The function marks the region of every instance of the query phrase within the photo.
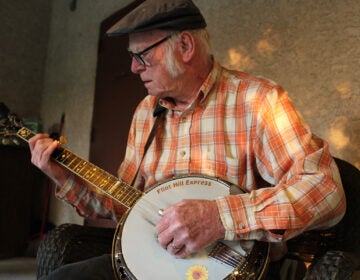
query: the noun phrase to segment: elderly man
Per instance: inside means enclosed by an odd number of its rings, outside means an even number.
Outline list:
[[[136,109],[130,130],[125,158],[120,166],[118,174],[121,179],[137,188],[145,191],[158,182],[181,174],[202,174],[222,179],[238,186],[246,193],[219,197],[213,200],[184,200],[165,209],[162,217],[156,225],[159,244],[177,258],[183,258],[205,247],[219,239],[232,240],[260,240],[272,243],[271,260],[279,260],[286,251],[285,241],[307,230],[328,227],[336,224],[342,217],[345,211],[345,198],[336,166],[329,152],[327,143],[314,136],[289,99],[283,88],[273,82],[241,72],[226,69],[217,63],[212,56],[205,20],[196,6],[189,0],[147,0],[113,26],[108,33],[112,36],[129,35],[129,52],[132,58],[131,71],[139,75],[149,93]],[[38,134],[31,139],[32,162],[57,183],[56,195],[75,206],[80,214],[85,216],[113,218],[117,222],[124,209],[110,199],[95,192],[81,181],[49,159],[58,144],[45,134]],[[50,279],[70,279],[72,274],[78,280],[81,275],[87,279],[98,279],[96,273],[102,274],[105,280],[113,278],[108,259],[101,258],[63,268],[53,274]],[[161,116],[153,131],[155,120],[153,116],[154,109]],[[88,274],[83,275],[84,266]],[[149,142],[149,134],[154,136]],[[147,140],[150,145],[145,149]]]

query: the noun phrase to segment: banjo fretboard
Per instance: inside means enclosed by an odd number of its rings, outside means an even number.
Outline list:
[[[58,163],[87,182],[124,206],[129,210],[135,203],[143,194],[143,193],[137,190],[128,184],[91,163],[78,156],[64,147],[60,146],[52,153],[52,158]],[[20,138],[27,141],[36,134],[24,126],[16,133]]]

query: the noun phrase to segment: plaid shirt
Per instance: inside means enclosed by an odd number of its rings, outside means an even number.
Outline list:
[[[219,210],[226,232],[226,239],[255,239],[273,242],[288,239],[306,230],[331,226],[338,222],[345,212],[345,197],[337,167],[329,152],[327,143],[315,137],[294,107],[285,91],[279,86],[267,80],[254,77],[245,73],[228,70],[215,63],[213,69],[201,87],[197,99],[192,106],[181,112],[173,110],[171,103],[160,100],[160,104],[169,109],[163,122],[144,158],[134,185],[139,188],[147,189],[159,181],[181,174],[202,174],[221,178],[234,184],[246,192],[245,194],[222,197],[216,199]],[[128,183],[132,182],[143,156],[144,147],[154,122],[152,113],[158,102],[153,96],[147,96],[139,105],[134,115],[129,135],[125,158],[119,169],[119,177]],[[94,193],[71,178],[62,188],[58,188],[57,196],[75,205],[81,215],[96,217],[117,217],[123,209],[107,198]]]

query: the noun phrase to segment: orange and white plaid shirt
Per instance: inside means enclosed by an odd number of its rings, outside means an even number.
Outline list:
[[[345,212],[345,197],[337,167],[329,152],[327,143],[315,137],[294,107],[287,94],[279,85],[264,79],[254,77],[245,73],[228,70],[215,63],[213,69],[199,90],[198,99],[189,108],[182,112],[172,110],[172,104],[160,99],[160,104],[169,109],[144,158],[134,185],[145,190],[160,181],[177,175],[190,174],[202,174],[221,178],[235,184],[247,193],[223,197],[216,199],[219,210],[226,232],[226,239],[255,239],[273,242],[288,239],[306,230],[331,226],[338,222]],[[134,115],[129,135],[125,158],[119,169],[119,177],[128,183],[132,182],[143,156],[144,147],[155,120],[152,114],[159,101],[148,95],[139,105]],[[82,215],[96,217],[118,217],[123,209],[108,198],[94,193],[88,188],[71,179],[62,188],[58,188],[57,195],[74,205]]]

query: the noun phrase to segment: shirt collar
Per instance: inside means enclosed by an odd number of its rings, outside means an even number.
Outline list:
[[[216,61],[214,61],[212,69],[200,88],[199,100],[199,104],[202,104],[206,99],[210,92],[213,88],[217,81],[221,71],[221,67],[219,63]]]
[[[201,104],[205,101],[208,95],[214,86],[221,71],[221,67],[219,63],[215,61],[214,61],[212,69],[207,77],[204,81],[199,90],[198,97],[195,101],[194,103]],[[159,100],[159,105],[166,108],[170,110],[173,110],[174,106],[170,101],[162,99]],[[190,104],[188,108],[184,110],[186,111],[190,109],[194,108],[195,104]]]

